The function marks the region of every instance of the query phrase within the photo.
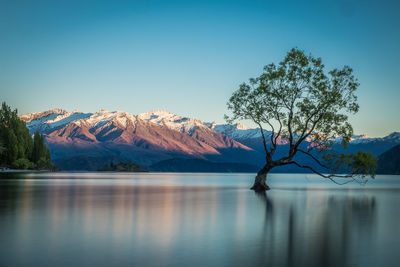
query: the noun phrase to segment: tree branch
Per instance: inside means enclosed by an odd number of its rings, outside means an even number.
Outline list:
[[[307,128],[307,127],[305,127],[305,128],[302,133],[301,137],[299,139],[296,143],[294,147],[294,149],[297,149],[300,144],[313,132],[315,128],[318,123],[322,118],[324,114],[323,112],[313,124],[312,127],[306,135],[305,132]],[[309,119],[311,119],[312,116],[315,116],[317,112],[315,112],[314,115],[310,116]],[[309,120],[307,120],[306,126],[308,126],[307,125]]]
[[[261,133],[263,141],[264,148],[266,153],[268,154],[269,152],[267,148],[266,142],[263,129],[260,123],[257,123],[260,128]]]
[[[297,149],[297,151],[301,152],[309,156],[316,162],[321,166],[327,169],[329,169],[329,167],[328,166],[323,164],[323,163],[310,153],[301,149]]]
[[[277,118],[277,122],[278,121],[280,126],[279,127],[278,133],[277,134],[274,139],[273,143],[274,147],[274,150],[276,150],[277,144],[277,138],[280,136],[282,128],[282,123],[280,119],[278,107],[277,109],[276,114]]]
[[[295,161],[291,161],[287,164],[294,164],[299,167],[311,170],[312,172],[324,178],[326,178],[339,185],[343,185],[354,181],[361,184],[364,184],[368,181],[361,182],[354,178],[355,174],[356,173],[344,175],[339,175],[333,174],[325,175],[317,171],[311,167],[307,165],[302,165],[298,163]],[[351,178],[351,179],[345,182],[341,183],[338,182],[333,179],[334,178]]]

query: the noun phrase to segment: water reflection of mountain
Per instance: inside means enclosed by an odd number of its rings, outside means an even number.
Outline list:
[[[395,233],[398,227],[400,198],[397,189],[318,189],[314,187],[312,190],[283,188],[274,189],[263,195],[255,195],[242,182],[246,175],[196,174],[135,174],[133,179],[130,174],[78,173],[50,174],[58,179],[44,179],[29,176],[25,179],[15,179],[0,180],[0,235],[6,245],[0,248],[0,266],[30,266],[33,258],[37,266],[116,266],[124,265],[147,266],[357,266],[397,266],[399,241]],[[237,178],[236,186],[226,182]]]

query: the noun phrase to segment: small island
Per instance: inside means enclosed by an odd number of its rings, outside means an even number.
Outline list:
[[[97,170],[100,171],[121,172],[148,172],[139,166],[131,162],[122,162],[115,164],[112,162],[108,165],[106,165],[99,169]]]

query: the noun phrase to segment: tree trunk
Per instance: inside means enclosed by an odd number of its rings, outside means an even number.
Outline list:
[[[271,169],[271,167],[267,165],[266,165],[258,172],[253,185],[250,190],[254,190],[256,192],[265,192],[265,191],[270,189],[270,188],[266,183],[266,178],[268,173]]]

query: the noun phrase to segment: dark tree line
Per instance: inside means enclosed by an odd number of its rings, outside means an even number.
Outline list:
[[[129,162],[122,162],[115,164],[112,161],[109,166],[107,163],[104,167],[99,169],[98,171],[108,171],[127,172],[145,172],[145,170],[144,170],[137,165],[133,163]]]
[[[55,167],[51,162],[51,158],[49,149],[46,146],[44,142],[44,137],[39,132],[35,132],[33,140],[25,124],[18,116],[17,109],[13,110],[3,101],[0,111],[0,165],[20,169],[52,169]]]

